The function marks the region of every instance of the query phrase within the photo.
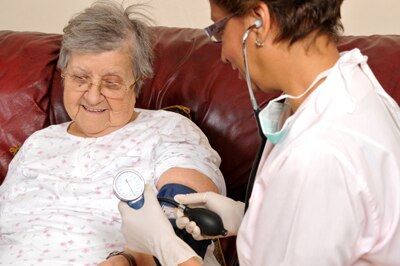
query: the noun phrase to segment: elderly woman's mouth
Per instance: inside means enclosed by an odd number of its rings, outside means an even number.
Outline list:
[[[107,109],[101,109],[91,108],[83,105],[83,108],[87,111],[91,112],[95,112],[100,113],[98,112],[103,112]]]

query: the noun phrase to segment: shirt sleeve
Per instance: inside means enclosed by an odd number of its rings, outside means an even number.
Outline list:
[[[175,167],[187,168],[196,170],[209,177],[216,185],[220,193],[224,195],[226,194],[226,188],[224,179],[219,168],[221,161],[221,159],[217,152],[213,149],[209,143],[207,138],[204,134],[193,122],[186,118],[175,114],[174,117],[170,122],[168,130],[161,133],[160,143],[158,143],[155,161],[156,169],[156,175],[159,176],[164,172],[170,168]]]
[[[362,178],[353,166],[346,151],[340,151],[335,147],[325,143],[317,143],[313,146],[309,145],[293,148],[276,161],[276,165],[271,165],[271,177],[265,185],[267,186],[255,226],[259,231],[254,234],[255,243],[253,257],[255,261],[252,265],[295,265],[299,266],[320,265],[351,265],[355,253],[361,253],[370,248],[370,243],[361,241],[361,235],[367,232],[372,235],[376,233],[374,227],[367,221],[374,220],[374,214],[369,212],[373,204]]]

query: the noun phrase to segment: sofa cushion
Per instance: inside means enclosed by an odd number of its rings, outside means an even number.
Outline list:
[[[192,119],[206,134],[211,144],[222,157],[221,169],[227,184],[228,196],[239,200],[243,200],[252,163],[260,142],[245,82],[238,79],[237,71],[232,70],[230,66],[222,63],[220,59],[220,44],[211,43],[203,31],[198,29],[154,27],[155,65],[155,77],[147,79],[137,101],[137,108],[159,109],[170,106],[181,105],[188,107]],[[51,124],[57,124],[69,120],[62,103],[62,88],[60,73],[56,66],[61,39],[61,35],[30,32],[22,32],[0,31],[0,185],[4,177],[13,154],[31,133]],[[400,104],[400,35],[375,35],[371,36],[342,36],[337,47],[342,51],[357,47],[369,57],[368,63],[387,92]],[[231,239],[220,240],[227,264],[231,265],[234,260],[235,241]],[[262,107],[277,94],[264,94],[256,93],[257,100]]]
[[[207,135],[211,144],[222,157],[221,169],[227,181],[228,195],[235,199],[243,199],[250,168],[260,140],[258,136],[245,82],[238,79],[238,74],[220,60],[220,44],[211,43],[202,30],[178,28],[154,27],[155,67],[155,76],[146,81],[137,102],[138,108],[159,109],[167,106],[182,105],[190,107],[192,119]],[[5,176],[8,164],[16,150],[31,133],[50,124],[62,123],[69,119],[62,104],[62,88],[60,72],[56,67],[61,39],[61,35],[29,32],[0,31],[0,92],[2,96],[0,100],[0,183]],[[400,103],[400,71],[397,66],[400,61],[400,35],[375,35],[373,36],[342,36],[338,46],[341,51],[359,47],[363,53],[369,56],[368,62],[383,87]],[[274,94],[263,95],[256,93],[257,100],[263,107]]]
[[[220,58],[221,45],[210,42],[204,31],[199,29],[154,27],[155,58],[154,71],[155,75],[145,83],[138,100],[137,105],[143,108],[156,109],[177,104],[181,104],[190,108],[193,121],[200,127],[207,136],[212,146],[222,157],[221,170],[228,181],[227,186],[228,195],[235,199],[244,199],[244,193],[252,162],[260,142],[245,81],[238,79],[238,72],[233,70],[229,64],[223,64]],[[262,105],[266,104],[273,94],[264,94],[256,93],[257,100]]]
[[[48,116],[50,104],[49,92],[52,85],[60,44],[60,35],[39,33],[2,31],[0,34],[0,107],[0,182],[5,175],[10,161],[16,148],[21,145],[28,136],[39,129],[49,125],[49,116]]]

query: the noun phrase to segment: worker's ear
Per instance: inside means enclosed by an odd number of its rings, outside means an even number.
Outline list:
[[[266,37],[270,30],[271,26],[271,19],[269,9],[267,5],[264,2],[260,1],[258,5],[251,10],[249,18],[249,26],[251,25],[255,25],[255,30],[257,34],[257,39],[258,39],[263,42],[266,40]]]

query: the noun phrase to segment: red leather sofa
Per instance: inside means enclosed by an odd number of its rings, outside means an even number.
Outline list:
[[[248,176],[260,141],[245,82],[238,79],[238,73],[220,61],[220,45],[211,43],[201,29],[154,27],[155,39],[155,76],[147,80],[137,101],[137,107],[152,109],[158,109],[178,105],[187,106],[191,111],[191,118],[207,135],[211,144],[219,153],[222,159],[221,169],[226,180],[228,196],[238,200],[244,199]],[[18,148],[31,133],[52,124],[60,123],[69,120],[62,103],[62,85],[57,64],[61,35],[33,32],[0,31],[0,185],[6,175],[8,165]],[[400,35],[376,35],[372,36],[343,36],[338,46],[340,50],[348,50],[357,47],[369,58],[368,63],[385,89],[400,104]],[[227,265],[231,264],[233,260],[234,241],[224,240],[222,245]],[[256,94],[258,102],[264,105],[275,95]]]

